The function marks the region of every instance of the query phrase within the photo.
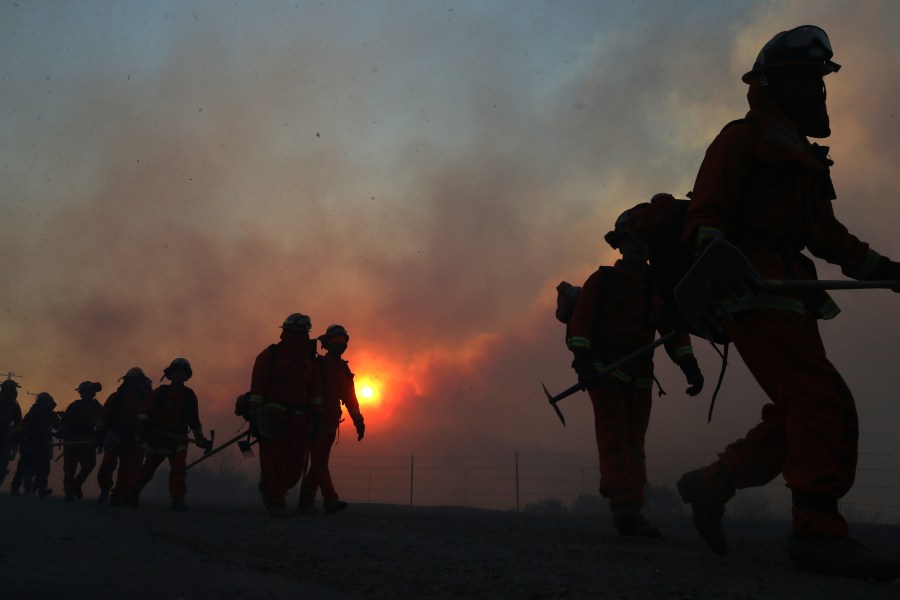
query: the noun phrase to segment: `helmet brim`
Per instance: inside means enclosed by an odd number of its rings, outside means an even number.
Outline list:
[[[823,76],[837,72],[841,69],[841,65],[831,60],[827,60],[822,63],[811,63],[803,61],[796,61],[782,62],[765,66],[747,72],[740,78],[745,84],[750,84],[755,75],[763,74],[768,71],[783,67],[792,66],[821,66],[820,73]]]

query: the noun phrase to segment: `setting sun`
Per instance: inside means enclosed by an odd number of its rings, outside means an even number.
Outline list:
[[[381,404],[381,382],[369,376],[356,377],[355,386],[361,407],[367,407],[376,406]]]

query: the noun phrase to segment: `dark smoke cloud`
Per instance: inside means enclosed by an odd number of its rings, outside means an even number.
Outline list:
[[[562,278],[580,284],[599,263],[616,259],[601,237],[621,210],[660,191],[688,192],[707,145],[722,125],[747,111],[740,75],[773,32],[806,21],[803,8],[651,3],[612,9],[588,1],[563,14],[536,4],[438,7],[430,3],[397,3],[389,9],[299,5],[294,11],[268,4],[252,11],[197,3],[144,14],[67,8],[70,29],[53,10],[1,8],[2,47],[9,57],[0,90],[3,191],[1,368],[22,371],[29,391],[50,390],[65,407],[81,379],[99,379],[110,392],[126,369],[139,364],[155,379],[176,355],[191,359],[206,422],[236,428],[230,403],[248,384],[252,359],[277,336],[283,316],[298,310],[312,315],[316,334],[333,321],[347,325],[352,337],[347,357],[358,373],[383,376],[386,408],[371,409],[366,443],[342,445],[342,453],[421,452],[593,449],[590,409],[582,393],[564,402],[570,426],[563,430],[542,396],[540,380],[557,392],[573,382],[561,326],[552,319],[554,287]],[[853,230],[887,255],[898,256],[896,146],[897,40],[890,27],[897,10],[890,2],[855,9],[850,19],[841,3],[816,4],[817,19],[831,34],[846,68],[829,80],[838,212]],[[823,327],[834,357],[859,397],[870,447],[889,448],[881,436],[894,419],[892,354],[898,332],[888,292],[840,299],[846,315]],[[656,402],[649,446],[658,451],[691,444],[710,455],[755,422],[763,398],[735,357],[728,374],[715,427],[704,425],[708,397],[684,398],[681,376],[661,354],[656,361],[669,394]],[[702,365],[713,380],[719,359],[702,347]]]

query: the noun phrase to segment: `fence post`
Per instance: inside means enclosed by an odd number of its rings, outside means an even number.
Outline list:
[[[519,469],[518,456],[518,452],[516,449],[515,454],[515,474],[516,496],[516,509],[517,513],[520,512],[520,507],[519,476]]]
[[[414,454],[411,455],[410,470],[410,489],[409,506],[412,507],[413,505],[413,499],[414,477]]]

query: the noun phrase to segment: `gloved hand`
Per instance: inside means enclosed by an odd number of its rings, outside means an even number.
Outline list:
[[[885,258],[876,268],[869,279],[874,280],[887,280],[900,281],[900,262],[890,260]],[[900,287],[891,289],[896,293],[900,293]]]
[[[198,447],[202,448],[204,451],[208,451],[212,449],[212,442],[201,433],[195,433],[195,441]]]
[[[360,414],[352,417],[353,421],[358,437],[358,441],[361,441],[363,439],[365,431],[365,423],[362,415]]]
[[[599,384],[599,380],[596,369],[590,356],[589,351],[583,350],[575,351],[575,356],[571,366],[575,371],[578,378],[578,382],[584,390],[595,387]]]
[[[677,363],[685,375],[690,387],[685,392],[690,396],[696,396],[701,392],[704,384],[704,379],[695,356],[688,355],[681,358]]]

